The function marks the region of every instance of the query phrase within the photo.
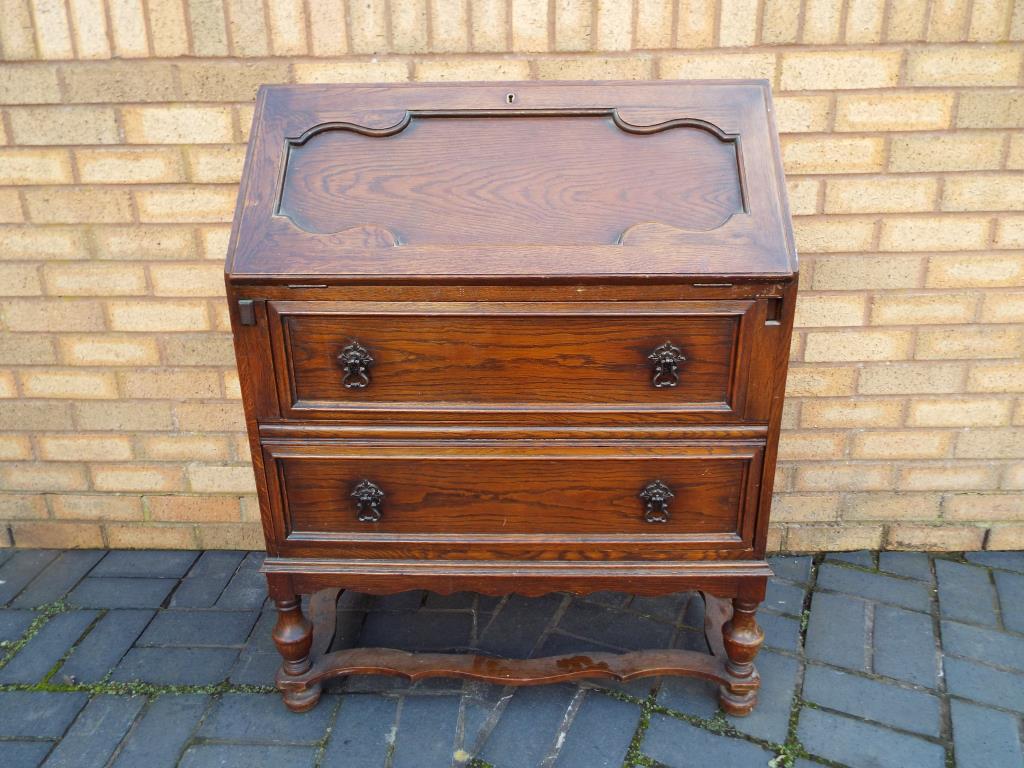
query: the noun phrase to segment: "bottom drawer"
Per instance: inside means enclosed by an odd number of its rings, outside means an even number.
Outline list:
[[[305,441],[266,443],[263,450],[279,542],[443,540],[572,540],[648,540],[668,537],[683,544],[689,538],[702,545],[751,546],[759,494],[763,443],[751,441],[614,443],[479,441],[468,443],[333,443]]]

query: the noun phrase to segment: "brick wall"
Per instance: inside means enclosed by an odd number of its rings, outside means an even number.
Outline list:
[[[772,81],[803,267],[771,546],[799,550],[851,547],[962,549],[1024,547],[1024,178],[1024,3],[1001,0],[640,0],[631,3],[566,0],[4,0],[0,19],[0,323],[0,542],[7,546],[254,547],[262,544],[222,291],[222,265],[256,85],[263,82],[764,77]]]

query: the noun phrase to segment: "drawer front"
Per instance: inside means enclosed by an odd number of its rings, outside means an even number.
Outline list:
[[[752,301],[708,302],[479,303],[270,302],[270,323],[282,416],[289,418],[335,418],[344,411],[447,410],[531,410],[652,411],[703,414],[708,418],[743,418],[746,361],[750,339]]]
[[[262,448],[280,542],[454,541],[488,543],[567,541],[579,543],[578,550],[612,540],[638,547],[660,540],[686,545],[737,547],[752,541],[760,485],[763,443],[751,441],[631,443],[623,445],[549,441],[524,445],[484,441],[470,444],[427,443],[387,444],[268,443]]]

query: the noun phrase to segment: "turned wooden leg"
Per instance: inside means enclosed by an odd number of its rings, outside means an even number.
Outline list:
[[[754,618],[759,602],[752,600],[733,598],[733,614],[723,627],[723,640],[727,657],[726,668],[733,682],[720,684],[719,699],[722,708],[729,714],[740,716],[749,714],[756,704],[759,681],[753,662],[764,640],[764,634]]]
[[[309,686],[302,685],[300,681],[289,679],[304,675],[311,668],[310,651],[313,639],[313,626],[302,613],[300,596],[292,594],[275,598],[277,613],[277,621],[272,634],[273,640],[283,660],[277,679],[278,687],[282,692],[285,705],[294,712],[301,712],[311,709],[318,703],[321,693],[321,685],[317,683]]]

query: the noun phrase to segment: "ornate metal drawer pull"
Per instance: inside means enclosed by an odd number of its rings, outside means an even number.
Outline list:
[[[675,387],[679,385],[679,373],[678,364],[686,360],[679,347],[675,346],[671,341],[667,341],[651,352],[647,358],[653,362],[652,383],[656,388]]]
[[[365,479],[356,484],[350,496],[356,500],[357,519],[361,522],[377,522],[381,519],[382,513],[381,506],[386,495],[381,488],[369,480]]]
[[[374,358],[366,348],[354,339],[350,344],[345,347],[337,358],[338,362],[344,369],[343,384],[346,389],[361,389],[367,387],[370,382],[369,368],[375,363]]]
[[[670,518],[669,502],[675,497],[669,486],[660,480],[655,480],[644,487],[638,496],[645,502],[644,520],[649,523],[667,523]]]

